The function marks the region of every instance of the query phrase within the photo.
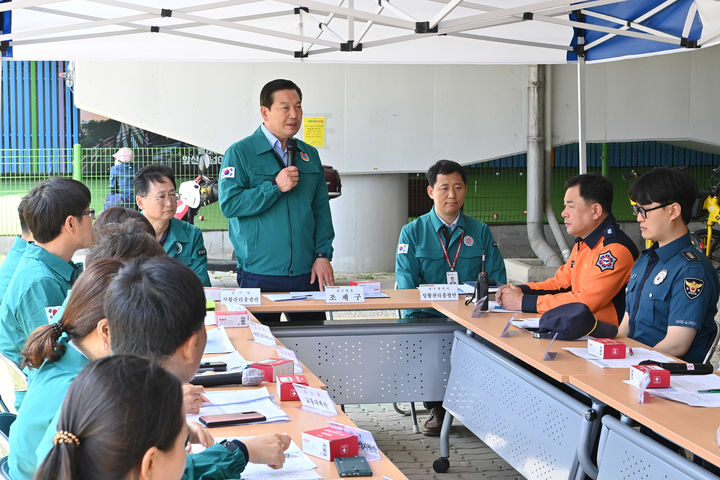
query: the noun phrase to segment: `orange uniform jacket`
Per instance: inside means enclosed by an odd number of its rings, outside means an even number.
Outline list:
[[[543,313],[557,306],[573,302],[580,302],[587,305],[599,321],[617,325],[625,313],[625,288],[635,261],[638,256],[638,251],[630,238],[620,230],[613,216],[609,215],[603,223],[583,239],[578,238],[569,258],[565,264],[558,269],[554,277],[541,282],[534,282],[519,286],[524,294],[522,301],[522,311]]]

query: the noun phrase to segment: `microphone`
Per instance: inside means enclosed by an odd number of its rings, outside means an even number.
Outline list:
[[[295,166],[298,149],[296,140],[293,138],[289,138],[287,141],[288,166]]]
[[[254,368],[248,368],[241,371],[226,373],[220,373],[201,375],[197,375],[189,382],[194,385],[200,385],[204,387],[208,387],[228,385],[256,386],[263,382],[264,374],[262,370]]]
[[[649,360],[645,360],[638,363],[641,365],[656,365],[664,369],[669,371],[671,375],[701,375],[712,374],[714,370],[713,365],[700,363],[684,363],[682,362],[666,363]]]

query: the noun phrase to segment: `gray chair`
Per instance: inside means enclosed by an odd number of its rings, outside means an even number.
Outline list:
[[[720,325],[716,320],[715,324],[716,328],[714,339],[702,363],[709,363],[717,347],[720,336]]]
[[[9,473],[8,460],[7,456],[0,458],[0,480],[12,480]]]

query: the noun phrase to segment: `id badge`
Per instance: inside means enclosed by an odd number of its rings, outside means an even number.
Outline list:
[[[457,285],[459,282],[458,272],[454,271],[449,271],[451,272],[446,272],[447,285],[448,284],[452,284]]]

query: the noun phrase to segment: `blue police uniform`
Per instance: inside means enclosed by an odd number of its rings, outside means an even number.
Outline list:
[[[21,361],[20,352],[28,336],[38,327],[47,324],[46,307],[62,305],[71,286],[82,270],[82,265],[66,261],[34,244],[28,244],[16,270],[23,275],[14,275],[8,286],[5,297],[0,305],[0,352],[19,365]]]
[[[171,218],[170,223],[161,242],[166,253],[171,257],[176,258],[193,270],[200,279],[205,287],[211,286],[207,268],[207,252],[204,245],[204,240],[201,229],[187,222],[175,218]]]
[[[65,346],[65,353],[56,361],[46,360],[33,377],[18,413],[17,417],[10,429],[10,454],[8,460],[10,476],[15,480],[31,480],[38,466],[35,451],[61,405],[71,383],[90,360],[70,343],[67,335],[63,335],[57,344]]]
[[[0,301],[1,301],[19,262],[23,254],[28,243],[19,236],[17,236],[11,248],[0,266]]]
[[[654,346],[666,337],[668,327],[675,326],[694,328],[697,333],[689,349],[682,359],[689,362],[702,362],[714,338],[716,330],[714,318],[717,311],[717,304],[719,292],[718,277],[709,261],[692,245],[689,233],[661,247],[655,245],[642,253],[632,270],[626,292],[626,306],[629,317],[629,331],[628,336],[650,346]]]
[[[450,264],[454,263],[456,254],[458,258],[453,270],[458,273],[459,283],[476,280],[481,268],[481,256],[486,253],[486,270],[491,280],[501,283],[506,283],[506,272],[503,258],[488,226],[477,219],[461,213],[448,243],[443,251],[444,236],[441,231],[444,225],[433,209],[403,227],[399,238],[396,256],[396,280],[398,289],[416,289],[420,284],[447,283],[446,273],[451,270]],[[434,309],[408,310],[404,313],[406,318],[416,318],[439,315]]]

